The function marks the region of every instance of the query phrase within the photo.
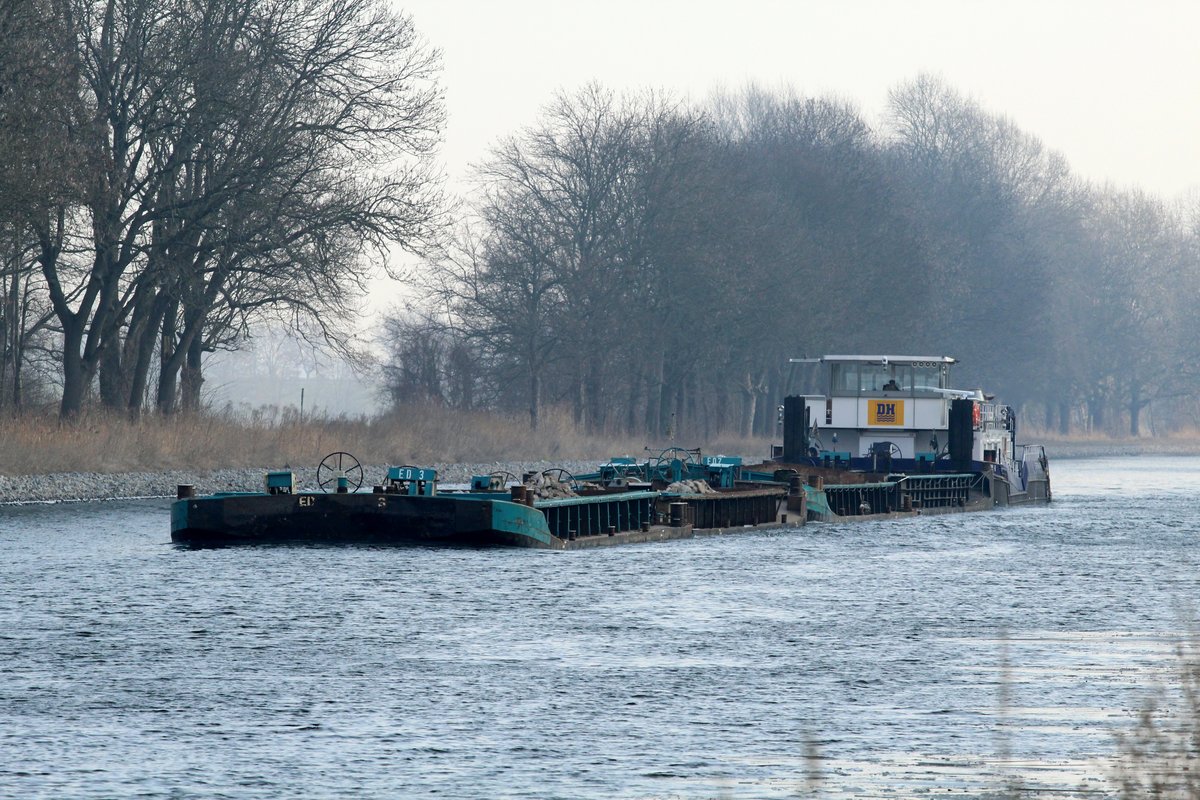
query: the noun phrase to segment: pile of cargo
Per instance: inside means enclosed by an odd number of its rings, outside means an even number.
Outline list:
[[[709,483],[704,480],[696,479],[686,479],[671,483],[666,489],[667,493],[684,495],[691,494],[712,494],[717,492]]]
[[[555,476],[544,473],[537,473],[529,478],[525,483],[528,492],[533,498],[543,500],[569,498],[579,496],[573,488],[570,483],[560,480]]]

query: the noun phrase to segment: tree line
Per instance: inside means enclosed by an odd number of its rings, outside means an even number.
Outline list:
[[[470,192],[452,214],[434,164],[445,120],[437,51],[382,0],[0,0],[0,409],[54,399],[65,418],[94,403],[133,415],[200,408],[205,354],[238,346],[263,325],[280,326],[351,356],[364,283],[399,248],[425,258],[409,281],[418,299],[384,321],[382,390],[390,400],[522,413],[535,428],[546,407],[567,408],[586,432],[704,439],[722,432],[771,436],[793,356],[855,351],[955,355],[959,385],[996,390],[1029,421],[1059,429],[1130,430],[1188,425],[1196,412],[1200,345],[1191,308],[1200,274],[1200,211],[1137,190],[1088,183],[1036,137],[928,75],[897,84],[877,122],[846,101],[752,87],[693,103],[663,92],[616,93],[597,83],[557,94],[531,126],[501,138],[474,166]]]
[[[502,139],[475,168],[470,212],[421,274],[422,298],[388,320],[387,388],[394,402],[431,401],[455,407],[520,410],[535,428],[545,406],[567,407],[587,432],[704,439],[720,432],[771,436],[788,382],[787,358],[832,353],[955,355],[957,385],[997,392],[1029,421],[1065,432],[1082,428],[1140,433],[1149,407],[1158,426],[1187,425],[1195,408],[1200,350],[1193,305],[1200,289],[1200,215],[1138,190],[1094,185],[1073,174],[1065,158],[1002,115],[990,113],[935,77],[922,75],[894,87],[879,125],[873,126],[848,102],[752,88],[693,104],[655,93],[621,95],[596,84],[556,96],[533,126]]]
[[[436,52],[424,43],[409,20],[379,0],[0,0],[0,323],[0,404],[17,408],[29,400],[28,369],[58,385],[61,415],[75,417],[89,400],[136,415],[150,406],[165,414],[200,405],[204,353],[237,346],[255,325],[271,320],[338,347],[350,346],[355,302],[376,262],[397,246],[419,251],[440,228],[440,185],[430,159],[445,123]]]

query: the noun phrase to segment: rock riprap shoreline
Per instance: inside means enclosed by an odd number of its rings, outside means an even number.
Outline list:
[[[69,472],[42,475],[0,476],[0,504],[56,502],[141,498],[174,497],[178,484],[192,484],[200,495],[223,491],[261,491],[266,468],[247,468],[206,471],[171,470],[113,473]],[[465,463],[434,465],[442,483],[467,483],[472,476],[504,471],[520,477],[523,472],[560,468],[576,473],[595,472],[597,461],[539,461],[514,463]],[[318,491],[315,467],[295,468],[297,489],[301,491]],[[383,482],[387,467],[380,465],[364,465],[364,487]]]
[[[73,472],[40,475],[0,476],[0,504],[166,497],[174,497],[177,484],[193,484],[200,495],[221,491],[261,491],[265,467],[203,471],[173,470],[112,473]],[[1190,440],[1151,439],[1139,442],[1076,441],[1048,442],[1046,446],[1053,470],[1055,459],[1169,455],[1200,456],[1200,443]],[[591,460],[434,464],[443,483],[467,483],[472,476],[504,471],[520,477],[524,472],[561,468],[574,474],[594,472],[603,459]],[[298,490],[316,491],[316,466],[295,468]],[[364,485],[382,482],[387,468],[382,465],[364,465]]]

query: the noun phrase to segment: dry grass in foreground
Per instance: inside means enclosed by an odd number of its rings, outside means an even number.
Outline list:
[[[1194,632],[1189,640],[1178,646],[1176,680],[1163,688],[1141,709],[1136,726],[1118,737],[1118,758],[1114,778],[1121,800],[1139,800],[1144,797],[1162,800],[1200,800],[1200,638]]]
[[[136,423],[117,415],[90,413],[71,424],[62,424],[54,417],[31,416],[0,420],[0,474],[17,475],[68,472],[111,472],[252,467],[313,466],[327,453],[343,449],[369,464],[413,464],[513,462],[547,460],[596,460],[627,453],[641,458],[647,445],[703,446],[706,454],[720,452],[754,454],[769,452],[767,442],[725,439],[711,444],[687,441],[658,443],[586,436],[576,431],[568,414],[547,412],[538,431],[530,432],[525,418],[417,407],[398,410],[376,418],[298,420],[294,413],[273,411],[259,414],[249,420],[209,414],[168,418],[148,417]]]

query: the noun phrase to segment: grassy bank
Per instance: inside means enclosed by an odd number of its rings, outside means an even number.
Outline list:
[[[117,472],[179,469],[202,470],[245,467],[314,466],[325,454],[340,450],[352,453],[364,463],[387,464],[477,463],[549,460],[597,460],[620,454],[643,456],[645,446],[703,446],[706,453],[728,452],[752,455],[768,453],[768,442],[728,438],[709,443],[665,442],[587,436],[576,431],[567,414],[546,413],[539,430],[531,433],[524,418],[423,408],[403,409],[378,418],[299,419],[291,413],[264,413],[248,419],[206,414],[165,419],[152,416],[134,423],[121,416],[92,413],[71,424],[62,424],[54,417],[32,416],[0,420],[0,474],[13,476],[69,472]]]

